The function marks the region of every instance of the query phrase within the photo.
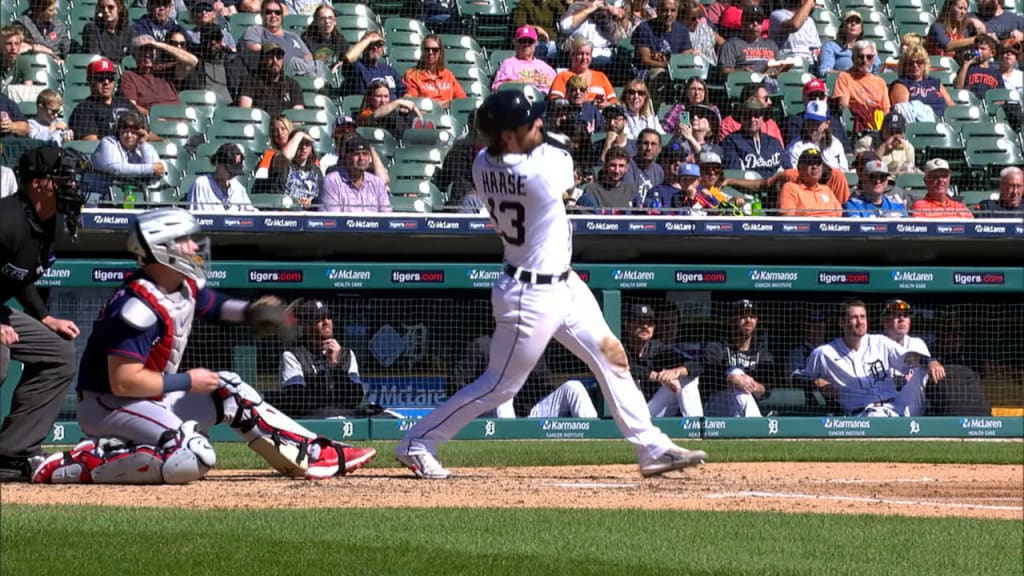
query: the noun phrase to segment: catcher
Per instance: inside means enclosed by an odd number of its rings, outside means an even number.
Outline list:
[[[354,471],[376,457],[375,450],[347,446],[316,435],[264,402],[260,394],[233,373],[194,368],[179,374],[179,364],[188,341],[194,315],[222,322],[248,322],[259,335],[286,326],[286,307],[275,297],[264,297],[254,302],[230,299],[205,286],[209,241],[195,237],[200,227],[187,211],[171,208],[140,213],[129,232],[128,247],[142,265],[114,294],[99,313],[81,361],[77,390],[79,396],[78,419],[84,433],[90,436],[68,452],[52,454],[32,473],[33,483],[181,484],[200,479],[214,466],[217,458],[204,432],[215,423],[227,423],[276,470],[289,477],[319,479]]]

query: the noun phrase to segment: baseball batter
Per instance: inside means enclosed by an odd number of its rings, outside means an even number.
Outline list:
[[[488,145],[474,160],[473,175],[475,189],[484,200],[504,247],[504,273],[492,290],[492,306],[496,323],[486,372],[412,427],[396,449],[397,458],[420,478],[443,479],[452,475],[437,461],[437,449],[473,419],[513,398],[553,337],[584,361],[596,376],[619,429],[636,450],[641,475],[651,476],[700,464],[708,457],[703,451],[690,451],[677,446],[651,422],[645,401],[631,377],[625,351],[608,326],[589,288],[571,269],[572,235],[562,196],[575,185],[571,154],[562,144],[546,138],[542,130],[544,103],[531,101],[520,91],[505,91],[489,95],[477,112],[477,129]]]
[[[867,333],[868,322],[865,304],[859,300],[846,303],[842,326],[843,336],[816,348],[808,358],[804,372],[824,394],[837,398],[841,409],[846,415],[873,417],[919,416],[923,414],[924,402],[924,391],[927,381],[927,370],[913,370],[913,375],[900,390],[896,383],[896,373],[908,373],[909,368],[930,360],[915,352],[909,352],[885,335]]]
[[[178,370],[195,315],[219,322],[248,322],[257,328],[275,328],[285,322],[285,308],[277,298],[265,297],[253,302],[231,299],[205,287],[208,243],[194,238],[200,227],[187,211],[170,208],[140,213],[129,233],[128,247],[141,261],[143,267],[127,279],[100,311],[80,363],[78,419],[84,433],[93,438],[81,442],[70,451],[51,455],[33,472],[33,483],[112,483],[123,484],[186,483],[202,478],[215,463],[215,454],[204,433],[212,424],[228,423],[275,469],[287,476],[319,479],[354,470],[375,457],[375,450],[345,446],[314,434],[264,402],[258,393],[233,373],[194,368],[180,374]]]

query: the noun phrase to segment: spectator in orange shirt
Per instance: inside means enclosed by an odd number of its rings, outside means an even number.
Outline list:
[[[447,109],[453,99],[467,98],[466,93],[453,74],[445,65],[445,52],[439,36],[432,34],[425,37],[422,42],[420,59],[414,67],[407,70],[403,76],[403,80],[407,87],[406,97],[426,97],[432,99],[438,104]]]
[[[828,186],[821,184],[824,162],[822,155],[817,149],[811,148],[802,152],[798,159],[797,168],[799,175],[797,182],[789,182],[783,185],[779,195],[779,212],[780,216],[805,217],[842,217],[842,206]]]
[[[927,192],[924,198],[915,202],[912,206],[911,214],[915,217],[932,218],[950,218],[973,219],[973,215],[963,203],[953,200],[948,194],[951,177],[950,165],[940,157],[927,161],[925,168],[925,183]]]
[[[853,67],[849,70],[840,73],[833,90],[833,98],[839,99],[840,108],[849,108],[854,118],[854,132],[876,131],[881,129],[881,117],[891,109],[888,86],[884,80],[871,72],[877,52],[874,42],[868,40],[860,40],[853,44]],[[875,114],[880,110],[882,114]]]
[[[550,99],[566,98],[568,93],[566,85],[569,78],[578,75],[583,77],[587,82],[589,89],[586,100],[601,108],[611,104],[617,103],[617,96],[607,76],[602,72],[590,68],[593,58],[593,44],[585,38],[577,36],[571,40],[571,59],[570,68],[557,74],[552,84],[549,94]]]

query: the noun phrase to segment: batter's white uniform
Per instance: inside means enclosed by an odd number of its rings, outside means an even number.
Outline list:
[[[844,413],[855,416],[921,416],[924,406],[924,391],[927,381],[927,370],[913,370],[913,375],[901,389],[897,390],[895,375],[908,372],[906,361],[907,351],[896,342],[882,334],[869,334],[862,337],[858,350],[849,348],[842,337],[816,348],[808,358],[804,373],[811,379],[825,379],[837,387],[840,406]]]
[[[415,425],[400,443],[398,453],[435,455],[439,444],[449,440],[471,420],[515,397],[553,337],[587,364],[596,377],[618,427],[626,439],[634,445],[641,467],[675,447],[669,438],[651,423],[646,401],[630,376],[624,351],[607,324],[591,291],[571,269],[572,231],[561,196],[574,186],[572,158],[566,148],[547,140],[526,154],[505,154],[498,159],[482,151],[475,160],[472,172],[476,191],[483,197],[503,243],[506,271],[492,288],[492,303],[496,326],[490,349],[488,368],[476,381],[464,387]]]

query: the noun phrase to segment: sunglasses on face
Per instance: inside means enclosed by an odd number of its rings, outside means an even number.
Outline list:
[[[719,166],[707,165],[701,165],[700,169],[702,173],[710,173],[708,174],[721,173],[723,169]]]
[[[910,61],[911,66],[912,65],[919,66],[924,66],[927,62],[923,60],[914,60]]]
[[[874,59],[875,55],[873,54],[859,54],[854,57],[855,60],[862,61],[870,61]]]
[[[140,129],[139,126],[129,125],[128,126],[124,126],[120,128],[120,132],[127,132],[133,134],[137,133]]]
[[[516,44],[523,46],[529,46],[535,44],[535,40],[528,38],[522,38],[518,40],[517,39]]]
[[[884,182],[888,180],[888,175],[884,174],[871,174],[867,176],[869,180],[875,182]]]
[[[265,54],[263,57],[268,60],[283,60],[285,55],[279,52],[275,52],[273,53]]]
[[[384,47],[386,43],[382,42],[375,42],[370,45],[371,50],[372,49],[379,49]]]
[[[279,9],[280,10],[265,10],[263,11],[263,15],[268,15],[266,16],[274,15],[279,16],[283,15],[283,11]]]
[[[427,53],[439,53],[440,51],[440,47],[425,47],[424,46],[423,51]]]
[[[94,76],[92,81],[96,83],[112,83],[116,81],[115,75],[102,75],[100,76]]]
[[[648,92],[640,90],[630,89],[624,91],[624,95],[629,96],[639,95],[640,96],[646,96]]]
[[[184,41],[168,41],[167,43],[172,46],[179,47],[184,47],[188,44]]]

